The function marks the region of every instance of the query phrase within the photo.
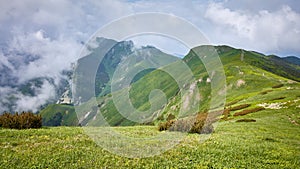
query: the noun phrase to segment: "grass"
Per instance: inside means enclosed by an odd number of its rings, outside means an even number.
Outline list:
[[[190,134],[176,146],[172,149],[157,156],[145,158],[127,158],[112,154],[94,143],[84,132],[82,128],[76,127],[52,127],[40,129],[17,130],[7,129],[0,129],[0,168],[297,168],[300,164],[300,128],[288,120],[288,115],[298,114],[299,109],[292,109],[288,111],[276,110],[264,110],[254,114],[249,114],[248,116],[257,120],[255,123],[236,123],[233,121],[226,121],[220,122],[218,126],[210,138],[203,143],[198,141],[206,135]],[[143,137],[152,136],[160,133],[155,126],[136,126],[134,127],[116,127],[114,129],[123,134],[134,137]]]
[[[83,128],[75,127],[54,127],[32,130],[18,130],[0,129],[0,168],[298,168],[300,164],[300,113],[299,101],[300,95],[299,82],[290,83],[288,79],[278,76],[284,73],[284,69],[276,70],[276,63],[266,64],[268,59],[258,54],[245,53],[244,61],[240,60],[240,50],[233,50],[228,53],[231,49],[225,46],[220,48],[219,54],[224,66],[226,76],[227,90],[226,98],[228,102],[223,116],[224,120],[219,122],[211,136],[203,143],[198,141],[209,135],[190,134],[175,147],[157,156],[145,158],[127,158],[113,154],[97,145],[93,140],[84,133]],[[163,72],[156,70],[148,74],[132,85],[129,95],[134,107],[141,111],[150,109],[149,94],[154,89],[161,89],[165,94],[168,102],[157,116],[155,124],[166,121],[171,113],[177,120],[179,116],[178,111],[182,105],[180,95],[185,90],[178,90],[178,86],[174,85],[175,81]],[[210,102],[210,89],[211,85],[205,82],[208,76],[203,65],[199,59],[191,54],[183,59],[191,69],[195,76],[195,80],[203,79],[197,83],[201,98],[200,110],[207,108]],[[110,94],[105,97],[97,98],[102,115],[107,118],[107,122],[113,125],[132,125],[130,120],[126,120],[117,112]],[[172,133],[167,131],[159,132],[156,126],[135,126],[133,127],[117,127],[111,128],[131,138],[143,138],[152,137],[163,133]],[[267,109],[263,110],[255,109],[260,103],[284,103],[284,108],[273,110]],[[195,83],[186,77],[176,77],[185,82],[191,82],[183,89],[188,90],[190,84]],[[131,143],[123,146],[133,148],[143,146]],[[161,97],[156,97],[151,99],[162,104]],[[274,74],[267,71],[271,68],[275,70]],[[106,139],[111,139],[104,134],[101,138]],[[241,79],[245,84],[237,84]],[[180,69],[174,69],[180,72],[175,74],[181,75]],[[253,121],[254,118],[256,122],[248,123],[245,121]],[[233,116],[238,113],[244,116]],[[174,62],[175,67],[180,62]],[[89,101],[86,107],[91,107]],[[297,75],[292,79],[298,79]],[[238,123],[235,121],[243,121]]]
[[[50,121],[54,116],[57,113],[61,113],[62,117],[62,118],[58,123],[60,124],[58,125],[74,126],[78,125],[78,120],[76,114],[74,113],[75,111],[73,106],[72,105],[54,104],[50,104],[44,109],[40,112],[41,117],[42,115],[43,121],[43,125],[53,125]]]

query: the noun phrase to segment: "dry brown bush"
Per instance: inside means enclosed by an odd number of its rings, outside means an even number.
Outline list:
[[[279,84],[277,85],[271,87],[273,88],[280,88],[284,86],[284,84]]]
[[[256,122],[256,120],[254,119],[240,119],[235,122]]]
[[[160,124],[159,127],[159,131],[167,130],[172,131],[176,131],[193,133],[206,134],[211,133],[213,132],[213,128],[212,123],[214,120],[210,119],[209,120],[208,113],[198,113],[197,115],[176,120],[171,120]]]
[[[37,128],[41,128],[42,126],[42,119],[40,115],[36,115],[30,112],[23,112],[20,114],[17,113],[13,114],[7,112],[1,115],[0,116],[0,127],[7,128],[16,129],[20,129]]]
[[[241,111],[234,114],[234,116],[241,116],[246,115],[250,113],[259,112],[257,111],[265,110],[265,108],[263,107],[255,107],[255,108],[244,110]]]
[[[239,105],[234,107],[230,107],[228,108],[230,111],[234,111],[243,109],[248,107],[252,104],[241,104],[243,105]]]

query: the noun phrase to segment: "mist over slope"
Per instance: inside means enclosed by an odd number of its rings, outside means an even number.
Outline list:
[[[0,68],[1,72],[0,79],[0,112],[7,111],[30,111],[37,112],[43,105],[56,100],[68,82],[71,69],[71,63],[76,61],[77,51],[81,48],[81,44],[74,43],[67,40],[52,40],[44,35],[43,31],[39,31],[35,33],[20,36],[12,40],[0,50]],[[64,49],[72,46],[73,50],[66,51],[64,50]],[[65,42],[64,46],[60,45]]]

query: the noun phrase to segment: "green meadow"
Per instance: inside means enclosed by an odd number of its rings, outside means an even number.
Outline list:
[[[113,154],[94,143],[91,138],[86,135],[81,127],[53,127],[38,129],[19,130],[5,129],[0,129],[0,150],[1,154],[0,163],[0,168],[296,168],[300,166],[300,128],[299,124],[300,118],[300,109],[295,107],[294,108],[275,110],[265,110],[227,121],[220,121],[216,129],[205,142],[200,142],[201,138],[207,135],[189,134],[177,145],[173,148],[159,155],[145,158],[129,158],[120,156]],[[127,136],[151,135],[160,133],[155,126],[136,126],[134,127],[114,127],[113,129]],[[256,119],[256,122],[236,122],[237,119],[246,118]]]

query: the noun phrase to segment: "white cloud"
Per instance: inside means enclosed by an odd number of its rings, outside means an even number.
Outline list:
[[[153,35],[150,34],[146,35],[136,36],[129,39],[127,40],[132,40],[134,43],[136,47],[146,46],[148,45],[153,46],[158,48],[162,51],[169,54],[179,55],[181,57],[187,54],[189,51],[188,47],[185,46],[185,45],[178,41],[174,39],[160,35]]]
[[[13,70],[14,70],[14,69],[13,65],[9,62],[7,57],[5,56],[4,55],[0,50],[0,69],[4,67],[2,66],[6,66],[8,69]]]
[[[221,43],[225,41],[229,44],[234,44],[239,41],[238,47],[251,48],[255,50],[259,50],[265,52],[270,52],[291,51],[295,52],[300,53],[299,45],[300,43],[300,14],[295,12],[288,5],[282,6],[278,11],[272,11],[262,10],[257,13],[250,13],[246,11],[235,10],[235,11],[225,7],[222,3],[211,3],[208,8],[204,16],[211,21],[216,25],[221,28],[222,32],[218,32],[218,37],[220,37],[220,40],[215,40]],[[228,36],[223,36],[220,34],[228,34]],[[225,37],[229,39],[225,39]]]
[[[55,40],[45,36],[43,29],[33,33],[25,34],[19,33],[8,46],[13,51],[17,51],[29,55],[38,57],[34,60],[28,63],[24,63],[19,67],[15,73],[15,77],[19,77],[19,83],[22,83],[28,80],[39,77],[47,77],[54,78],[58,84],[61,77],[61,70],[69,70],[72,62],[74,63],[78,58],[81,45],[77,42],[72,39],[64,38],[59,38]],[[18,57],[16,56],[10,56],[13,57]]]
[[[255,27],[254,18],[240,12],[231,11],[230,9],[226,8],[224,8],[221,4],[217,3],[218,4],[213,3],[209,5],[207,10],[205,14],[205,17],[209,19],[215,23],[221,25],[225,25],[229,27],[230,28],[235,29],[237,33],[241,36],[243,36],[251,39],[253,35],[254,29]]]
[[[39,108],[42,105],[46,104],[49,99],[53,99],[55,96],[55,89],[48,81],[44,81],[44,82],[41,88],[37,88],[36,91],[37,91],[37,95],[34,97],[29,96],[25,96],[19,93],[17,97],[20,99],[15,103],[17,104],[16,111],[20,111],[18,112],[25,111],[31,111],[36,112]]]
[[[0,31],[4,30],[8,32],[0,34],[0,39],[4,39],[11,33],[7,30],[18,28],[25,32],[35,32],[42,29],[54,40],[62,35],[69,37],[75,41],[85,41],[98,29],[105,24],[118,18],[139,12],[160,12],[173,14],[182,17],[195,24],[205,33],[206,37],[216,44],[226,44],[238,47],[249,48],[263,52],[270,52],[279,53],[283,51],[293,53],[300,53],[296,46],[299,44],[299,21],[291,21],[294,19],[298,20],[299,14],[294,11],[299,11],[297,6],[298,2],[288,0],[284,2],[279,0],[271,1],[254,1],[244,0],[237,3],[230,0],[219,3],[212,3],[210,4],[206,1],[157,1],[149,1],[141,0],[137,1],[105,0],[98,1],[90,0],[84,2],[67,0],[59,1],[37,1],[33,0],[23,1],[12,0],[11,2],[0,6],[0,20],[7,28],[0,28]],[[295,8],[296,10],[289,8],[289,6]],[[288,25],[282,29],[282,25]],[[286,3],[290,6],[283,5]]]

